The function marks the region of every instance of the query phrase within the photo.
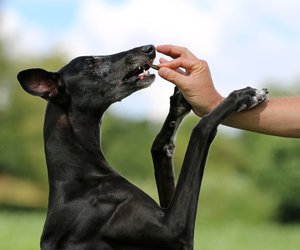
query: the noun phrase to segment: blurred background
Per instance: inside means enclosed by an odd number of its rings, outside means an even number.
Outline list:
[[[0,250],[39,250],[39,239],[45,218],[47,203],[47,176],[43,148],[42,131],[45,103],[42,99],[31,97],[21,89],[16,79],[18,71],[31,67],[40,67],[54,72],[73,58],[82,55],[107,55],[146,44],[174,44],[187,47],[199,57],[209,62],[216,87],[224,96],[235,89],[250,85],[257,88],[268,87],[271,96],[300,95],[300,24],[299,19],[300,1],[292,0],[241,1],[237,0],[88,0],[84,1],[74,0],[0,0]],[[219,133],[210,152],[201,192],[195,239],[195,249],[291,250],[298,249],[300,242],[300,140],[279,138],[230,129],[220,125]],[[173,91],[173,86],[158,77],[153,86],[134,94],[111,107],[104,120],[102,146],[107,158],[116,169],[155,199],[157,198],[150,154],[150,148],[168,110],[169,98]],[[178,134],[175,159],[176,173],[179,171],[191,130],[199,119],[191,114],[185,121]]]

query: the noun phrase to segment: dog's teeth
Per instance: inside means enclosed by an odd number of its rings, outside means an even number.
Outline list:
[[[143,73],[140,75],[149,75],[149,73],[150,75],[149,70],[147,70],[143,69]]]
[[[143,69],[143,73],[139,74],[139,80],[144,80],[146,76],[150,75],[150,74],[149,70],[147,70]]]

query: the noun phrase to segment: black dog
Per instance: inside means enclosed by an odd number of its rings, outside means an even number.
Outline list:
[[[177,89],[171,99],[170,111],[161,131],[156,138],[152,148],[155,171],[161,206],[111,168],[105,159],[100,147],[99,124],[104,113],[111,104],[122,99],[136,91],[150,85],[154,80],[155,76],[147,72],[155,56],[155,47],[150,45],[137,48],[110,56],[89,56],[76,58],[56,73],[52,73],[41,69],[30,69],[18,73],[18,79],[24,89],[31,94],[48,100],[44,129],[44,140],[50,188],[48,212],[41,240],[41,249],[46,250],[150,250],[192,250],[195,221],[199,192],[206,158],[210,144],[215,135],[218,124],[232,112],[249,108],[256,105],[265,99],[266,91],[259,91],[249,88],[233,92],[213,111],[202,119],[193,130],[177,185],[175,189],[172,159],[174,146],[173,139],[180,122],[191,108]]]

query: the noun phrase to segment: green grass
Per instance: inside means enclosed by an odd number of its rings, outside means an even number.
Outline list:
[[[221,222],[213,221],[211,222],[207,221],[201,222],[201,216],[198,221],[195,236],[195,250],[284,250],[295,250],[299,248],[300,244],[300,226],[282,226],[265,222],[257,224],[253,223],[248,223],[241,221],[227,221],[224,218]],[[40,212],[0,212],[0,250],[39,250],[39,240],[43,225],[45,214]]]
[[[227,173],[221,169],[217,171],[208,170],[207,178],[204,179],[200,197],[195,236],[195,250],[295,250],[299,248],[300,244],[300,225],[294,225],[284,226],[270,222],[274,213],[274,209],[276,202],[274,198],[269,196],[268,194],[257,189],[246,176],[237,176],[233,173]],[[8,207],[0,210],[0,250],[38,250],[40,237],[45,219],[45,212],[40,212],[12,210]],[[155,187],[154,179],[136,180],[132,180],[137,186],[141,187],[157,201],[157,192]]]
[[[0,211],[0,250],[35,250],[39,249],[39,240],[40,236],[43,226],[45,214],[38,212],[37,213],[33,212],[4,212]]]
[[[265,223],[256,225],[247,223],[237,222],[229,222],[225,223],[224,221],[219,224],[212,223],[214,224],[198,224],[198,226],[195,237],[195,250],[294,250],[299,249],[300,243],[300,226],[282,226]]]

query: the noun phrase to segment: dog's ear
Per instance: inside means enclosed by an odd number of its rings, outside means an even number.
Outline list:
[[[24,90],[30,94],[35,96],[39,96],[45,99],[48,99],[52,97],[56,97],[59,93],[59,77],[58,73],[49,72],[43,69],[35,68],[33,69],[29,69],[22,71],[18,73],[17,78]]]

